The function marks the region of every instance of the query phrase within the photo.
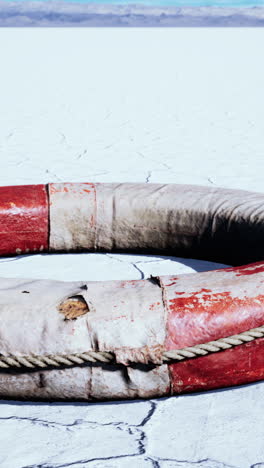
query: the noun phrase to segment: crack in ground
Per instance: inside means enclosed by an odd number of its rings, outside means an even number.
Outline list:
[[[240,468],[233,465],[230,465],[220,461],[208,458],[196,461],[183,460],[179,460],[175,458],[153,458],[148,456],[144,458],[144,461],[151,461],[153,468],[161,468],[161,462],[170,462],[177,463],[177,468],[185,468],[187,464],[195,468],[212,468],[212,466],[215,468]],[[108,461],[120,459],[132,459],[137,458],[137,462],[139,461],[138,458],[141,458],[142,453],[135,454],[125,455],[127,454],[107,457],[101,457],[90,459],[84,459],[73,462],[66,463],[60,464],[54,464],[50,465],[48,461],[41,464],[37,464],[24,466],[21,468],[64,468],[75,465],[82,464],[88,465],[91,463],[98,461]],[[250,468],[259,468],[263,466],[263,463],[256,463],[258,464],[251,465]]]
[[[107,113],[103,120],[105,121],[109,119],[109,118],[112,114],[112,111],[111,111],[107,112]]]
[[[30,159],[31,158],[27,157],[21,160],[16,163],[15,162],[15,167],[21,166],[23,164],[30,160]]]
[[[46,173],[51,175],[51,176],[56,178],[59,182],[62,182],[62,179],[57,176],[56,173],[54,173],[50,171],[47,169],[46,169],[45,173],[46,171]]]
[[[96,457],[87,459],[83,459],[65,463],[54,463],[51,461],[47,461],[43,463],[24,466],[23,468],[64,468],[81,464],[82,465],[87,465],[95,461],[102,461],[113,460],[123,458],[130,458],[139,457],[146,454],[146,446],[147,436],[145,432],[142,428],[150,421],[157,408],[157,403],[150,401],[148,403],[150,407],[146,415],[139,424],[132,424],[120,422],[100,423],[101,422],[82,420],[76,420],[72,423],[67,424],[33,418],[19,417],[13,416],[0,418],[0,420],[7,420],[24,421],[26,420],[33,424],[39,424],[46,427],[64,427],[68,430],[73,427],[77,427],[85,424],[99,427],[112,426],[122,431],[126,431],[130,435],[135,437],[134,441],[137,445],[137,452],[130,454],[125,454],[107,457]],[[154,467],[158,467],[158,462],[155,461]],[[148,461],[148,458],[144,459]],[[54,455],[58,456],[59,454]]]
[[[149,457],[145,459],[149,461],[152,463],[152,467],[155,468],[160,468],[160,465],[158,461],[153,459],[154,458]]]
[[[59,133],[61,136],[61,143],[65,142],[66,141],[66,137],[64,133],[60,132]]]
[[[131,265],[139,272],[141,277],[140,278],[140,279],[144,279],[145,277],[145,275],[143,271],[138,267],[136,263],[132,263],[131,261]]]
[[[177,467],[180,468],[185,468],[187,463],[189,467],[192,466],[195,468],[239,468],[239,467],[232,465],[227,464],[224,462],[217,460],[209,458],[202,459],[197,461],[184,460],[180,460],[175,458],[171,458],[149,457],[150,460],[159,464],[155,465],[152,466],[159,468],[161,466],[160,463],[165,462],[172,462],[177,463]]]
[[[175,172],[171,166],[166,163],[163,162],[149,157],[143,154],[142,152],[138,151],[137,153],[141,158],[157,164],[161,165],[167,169],[175,173]]]
[[[127,263],[135,268],[140,274],[140,279],[144,279],[145,277],[144,272],[138,267],[137,267],[136,263],[130,262],[128,262],[121,260],[120,259],[113,256],[109,254],[106,254],[107,257],[122,263]]]
[[[126,260],[122,260],[113,256],[110,254],[105,254],[107,257],[117,261],[123,263],[133,266],[140,274],[140,279],[146,279],[144,271],[138,266],[139,264],[152,263],[157,263],[167,261],[169,260],[165,258],[160,258],[153,260],[145,260],[147,261],[142,260],[135,262],[129,261],[128,263]]]
[[[85,149],[75,158],[78,160],[82,158],[82,157],[86,155],[84,154],[87,154],[87,149]]]
[[[139,424],[131,424],[120,421],[104,423],[101,423],[97,421],[92,420],[78,419],[75,420],[71,423],[62,423],[54,421],[50,421],[43,419],[36,418],[30,417],[10,416],[4,417],[0,417],[0,421],[10,420],[23,421],[28,421],[33,424],[38,424],[45,427],[49,426],[54,427],[64,427],[68,428],[76,426],[87,425],[93,425],[102,427],[109,426],[120,427],[122,430],[122,426],[125,428],[140,428],[144,426],[150,420],[154,413],[156,409],[157,405],[154,401],[148,401],[150,408],[147,414]]]
[[[108,461],[119,459],[125,459],[134,458],[140,456],[139,454],[134,454],[128,455],[124,454],[126,455],[121,455],[106,457],[100,457],[91,459],[87,459],[79,460],[75,462],[72,462],[60,464],[54,464],[53,462],[52,466],[49,462],[45,462],[41,464],[27,465],[20,468],[65,468],[67,467],[81,464],[83,466],[84,464],[87,465],[94,462],[99,461]]]
[[[145,181],[147,183],[149,183],[150,179],[152,175],[152,171],[148,171],[148,174]]]
[[[211,178],[209,177],[207,179],[212,185],[216,185],[215,184]]]
[[[71,144],[70,146],[67,140],[66,135],[62,132],[58,132],[61,137],[60,142],[60,144],[64,144],[68,149],[71,149]]]
[[[127,423],[123,423],[122,421],[105,423],[101,423],[97,421],[86,420],[78,419],[71,423],[62,423],[54,421],[43,420],[38,418],[25,417],[13,416],[8,417],[0,417],[0,421],[10,420],[21,421],[27,421],[33,424],[39,425],[45,427],[59,427],[68,428],[87,425],[94,426],[104,427],[108,426],[119,427],[121,428],[122,425],[127,427],[131,426],[136,428],[141,426],[141,424],[135,425]]]
[[[171,257],[167,258],[158,256],[158,257],[153,260],[140,260],[136,262],[127,262],[127,260],[121,260],[121,259],[114,256],[108,253],[105,254],[105,255],[110,258],[117,261],[124,263],[133,264],[150,263],[155,263],[162,262],[170,260]],[[127,255],[125,254],[118,254],[121,255]]]
[[[151,407],[148,413],[141,423],[141,424],[136,427],[142,427],[146,425],[150,420],[155,412],[157,408],[157,403],[156,403],[153,401],[149,401]]]
[[[137,428],[134,428],[134,432],[131,428],[126,428],[127,432],[131,435],[139,434],[139,438],[136,438],[136,442],[138,446],[138,451],[134,453],[130,454],[123,454],[114,456],[104,457],[97,457],[86,459],[82,459],[70,462],[64,463],[52,463],[49,461],[44,462],[40,464],[26,465],[21,468],[64,468],[80,464],[87,464],[91,463],[95,461],[102,461],[113,460],[123,458],[131,458],[138,457],[145,454],[146,450],[145,449],[145,443],[146,437],[145,432]],[[63,451],[55,455],[57,456],[63,453]],[[120,430],[124,430],[121,427]]]

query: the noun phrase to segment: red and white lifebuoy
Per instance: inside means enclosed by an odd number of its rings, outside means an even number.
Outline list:
[[[0,309],[1,325],[0,356],[7,361],[13,356],[75,355],[92,350],[96,352],[111,352],[115,358],[114,364],[35,369],[21,372],[3,367],[0,373],[0,397],[55,399],[77,399],[86,400],[149,397],[212,389],[258,381],[264,379],[264,338],[260,337],[240,346],[196,358],[168,364],[161,362],[164,351],[189,347],[237,334],[264,325],[264,195],[242,191],[190,186],[143,184],[72,184],[66,183],[32,186],[0,187],[0,254],[8,255],[45,251],[123,251],[160,252],[224,262],[235,266],[215,271],[175,276],[167,276],[135,281],[75,282],[5,279],[0,279]]]

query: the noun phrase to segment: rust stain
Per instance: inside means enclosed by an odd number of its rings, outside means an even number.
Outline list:
[[[157,303],[150,304],[149,309],[149,310],[153,310],[160,305],[160,302],[155,302]]]
[[[54,194],[61,191],[59,190],[61,189],[58,189],[52,184],[48,184],[48,186],[50,194]]]

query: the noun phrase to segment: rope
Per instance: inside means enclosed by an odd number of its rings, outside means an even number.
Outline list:
[[[26,368],[30,369],[41,368],[48,368],[80,366],[86,363],[115,364],[115,358],[114,353],[101,351],[89,351],[83,353],[65,354],[43,355],[13,356],[15,355],[4,356],[0,356],[0,369],[20,369]],[[161,364],[166,364],[174,362],[186,360],[214,353],[235,347],[264,337],[264,325],[251,329],[245,332],[216,340],[200,344],[190,347],[163,352]]]
[[[180,361],[206,355],[211,354],[238,346],[255,340],[264,337],[264,325],[260,326],[261,327],[251,329],[245,332],[216,340],[207,342],[202,344],[198,344],[191,347],[187,347],[177,350],[165,351],[163,354],[163,362],[166,363],[173,361]]]

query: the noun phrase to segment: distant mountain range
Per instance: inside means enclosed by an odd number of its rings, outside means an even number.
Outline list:
[[[68,2],[62,1],[6,1],[0,0],[0,26],[5,27],[12,26],[31,27],[72,26],[76,27],[97,26],[112,27],[146,27],[150,26],[171,27],[177,26],[182,27],[217,26],[264,26],[264,6],[240,7],[221,7],[217,6],[191,7],[155,6],[133,5],[129,4],[123,5],[112,4]]]

